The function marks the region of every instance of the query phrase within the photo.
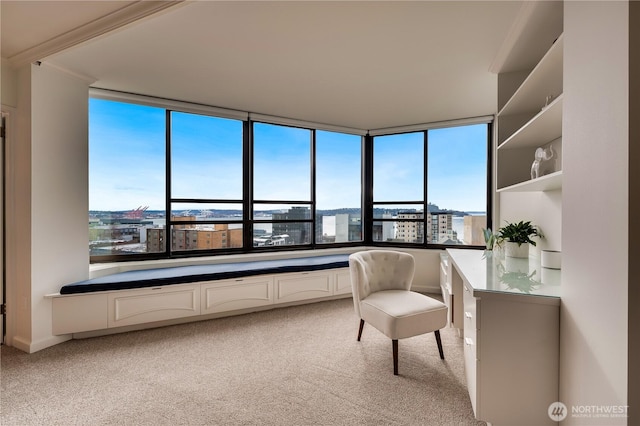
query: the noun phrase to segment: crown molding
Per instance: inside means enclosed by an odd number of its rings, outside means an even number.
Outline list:
[[[7,58],[10,65],[16,67],[41,60],[46,57],[95,38],[121,28],[125,26],[156,14],[188,3],[188,1],[182,0],[158,1],[146,1],[140,0],[123,8],[46,41]]]

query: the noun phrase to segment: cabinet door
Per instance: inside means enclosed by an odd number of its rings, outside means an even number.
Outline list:
[[[352,293],[352,289],[349,268],[344,268],[346,269],[337,270],[334,275],[334,283],[335,281],[334,293],[335,295],[344,294],[348,294]]]
[[[298,273],[277,275],[275,278],[275,302],[279,303],[318,298],[331,296],[333,293],[333,274],[329,271],[319,271],[317,272]]]
[[[228,280],[214,281],[202,284],[201,289],[201,313],[206,314],[230,311],[273,304],[273,277],[269,275],[261,277],[243,278]]]
[[[109,294],[109,304],[108,327],[116,327],[193,316],[200,314],[200,284],[184,285],[160,287],[141,290],[121,291]]]

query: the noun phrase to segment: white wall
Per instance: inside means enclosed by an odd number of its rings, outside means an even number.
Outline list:
[[[26,352],[33,352],[60,342],[64,337],[54,337],[51,332],[51,300],[43,298],[47,294],[57,292],[62,284],[87,278],[89,273],[88,232],[88,143],[88,82],[45,66],[27,65],[19,71],[17,126],[18,136],[10,148],[11,161],[15,161],[14,175],[10,177],[8,208],[14,210],[7,213],[9,246],[7,263],[8,271],[7,284],[16,294],[13,306],[16,311],[15,335],[10,343]]]
[[[504,225],[505,221],[509,222],[530,221],[539,227],[545,238],[536,238],[537,247],[531,247],[530,255],[539,256],[539,250],[547,250],[562,251],[562,190],[546,192],[509,192],[500,194],[500,221],[495,225],[496,229]]]
[[[571,411],[573,406],[598,406],[627,405],[627,359],[628,233],[628,147],[629,141],[628,88],[628,2],[586,2],[564,1],[564,93],[563,138],[563,263],[561,325],[560,399]],[[626,418],[576,418],[570,414],[562,424],[626,424]]]
[[[14,138],[7,140],[6,199],[6,277],[5,284],[7,295],[7,344],[15,346],[27,351],[31,337],[31,303],[30,272],[31,268],[30,245],[31,227],[30,223],[31,201],[31,87],[31,66],[27,65],[16,71],[15,85],[17,94],[15,114],[11,122],[16,128],[8,130]]]
[[[17,76],[16,72],[8,63],[6,59],[0,57],[0,75],[1,79],[0,90],[0,101],[2,105],[17,107]]]

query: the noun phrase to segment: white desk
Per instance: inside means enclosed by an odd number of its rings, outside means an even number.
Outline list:
[[[555,424],[548,415],[548,406],[558,400],[560,270],[543,269],[535,258],[523,259],[508,258],[477,250],[448,249],[448,277],[452,294],[453,326],[463,330],[465,369],[468,389],[476,418],[497,425],[512,425],[529,424],[534,425]]]

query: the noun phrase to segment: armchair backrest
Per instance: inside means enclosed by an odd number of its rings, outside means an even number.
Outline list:
[[[415,270],[415,262],[413,256],[407,253],[387,250],[370,250],[354,253],[349,256],[349,264],[354,304],[356,312],[360,316],[359,302],[373,292],[385,290],[410,290]]]

